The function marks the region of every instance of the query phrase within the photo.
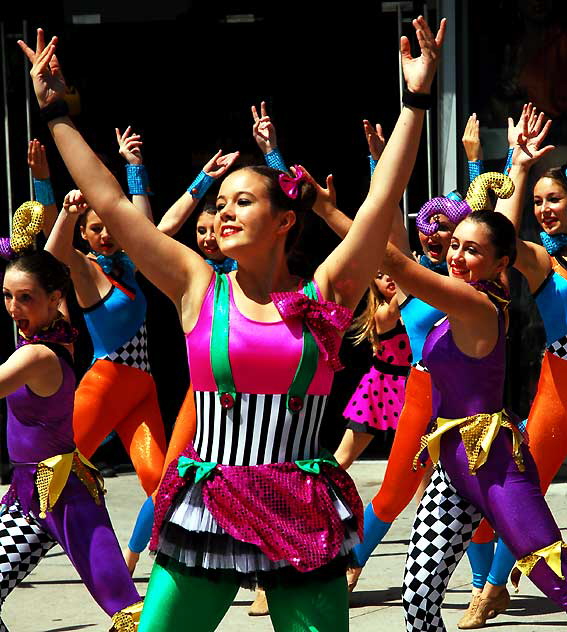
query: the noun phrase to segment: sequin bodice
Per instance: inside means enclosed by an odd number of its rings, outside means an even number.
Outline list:
[[[56,393],[47,397],[37,395],[24,385],[7,397],[8,418],[7,425],[8,452],[12,463],[36,463],[52,456],[71,452],[75,449],[72,422],[74,399],[74,392],[76,381],[74,372],[70,364],[70,355],[60,345],[48,344],[49,348],[57,353],[63,375],[62,384]]]
[[[499,334],[494,349],[484,358],[473,358],[462,353],[454,342],[448,318],[432,330],[428,336],[423,349],[423,360],[431,373],[432,381],[432,402],[433,418],[440,417],[452,419],[465,417],[479,413],[491,413],[501,410],[503,406],[503,390],[505,374],[505,332],[503,314],[499,312],[498,320]]]

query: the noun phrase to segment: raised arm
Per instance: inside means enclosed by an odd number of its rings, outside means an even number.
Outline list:
[[[45,146],[41,144],[39,140],[33,138],[28,145],[28,150],[27,161],[32,174],[35,196],[36,200],[44,206],[44,214],[43,231],[46,238],[49,237],[57,216],[57,208],[51,181]]]
[[[160,231],[170,236],[174,236],[189,218],[213,182],[227,173],[240,155],[238,151],[223,155],[220,149],[204,166],[202,170],[187,190],[166,212],[157,226]]]
[[[392,244],[388,243],[381,270],[391,275],[394,280],[401,285],[407,293],[418,297],[429,304],[452,317],[472,326],[476,322],[485,319],[491,320],[490,316],[494,314],[494,310],[485,294],[479,292],[465,282],[438,274],[422,266],[414,260],[407,257]]]
[[[275,127],[270,117],[267,113],[266,103],[263,100],[260,105],[260,114],[259,116],[255,105],[251,106],[251,110],[253,119],[253,126],[252,133],[255,141],[262,152],[267,166],[278,169],[282,171],[288,171],[287,167],[278,147],[277,136]]]
[[[521,226],[526,191],[530,168],[546,154],[555,148],[550,145],[541,147],[551,126],[551,121],[547,121],[542,113],[537,114],[532,104],[526,104],[517,126],[511,126],[510,129],[520,129],[516,138],[509,175],[514,182],[515,188],[513,195],[507,199],[499,199],[496,205],[495,211],[503,213],[513,224],[518,234]],[[532,292],[536,290],[546,278],[551,268],[549,256],[544,248],[537,244],[517,239],[517,257],[514,265],[525,277]]]
[[[119,128],[115,128],[116,137],[119,148],[119,153],[127,163],[126,167],[129,192],[132,196],[132,202],[145,216],[153,222],[153,215],[151,205],[149,198],[149,182],[146,168],[143,162],[143,158],[141,150],[143,143],[140,135],[133,133],[129,125],[124,132],[120,132]]]
[[[23,41],[17,42],[32,63],[31,75],[34,83],[34,88],[44,119],[49,118],[49,128],[70,173],[87,200],[128,253],[140,271],[175,303],[182,317],[185,330],[191,327],[197,314],[212,274],[211,269],[198,254],[160,232],[148,219],[142,216],[124,194],[119,184],[94,153],[66,114],[63,98],[65,83],[55,52],[57,38],[53,38],[46,47],[43,31],[38,29],[36,51],[31,50]]]
[[[479,120],[474,112],[467,121],[462,139],[463,146],[467,155],[469,180],[471,182],[484,171],[483,164],[483,156],[480,138],[480,129]]]
[[[405,105],[372,178],[368,195],[358,212],[346,237],[316,271],[315,277],[324,295],[353,309],[362,296],[370,280],[380,268],[394,216],[398,208],[399,201],[408,182],[416,159],[425,114],[425,110],[414,107],[428,100],[439,57],[444,35],[446,21],[442,20],[438,33],[434,36],[422,15],[413,22],[422,54],[415,59],[411,56],[409,40],[402,36],[401,45],[402,64],[408,92],[405,96],[406,103],[414,106]]]

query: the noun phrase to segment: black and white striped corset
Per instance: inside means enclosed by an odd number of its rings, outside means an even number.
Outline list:
[[[211,461],[227,465],[253,465],[316,458],[320,453],[319,439],[320,427],[328,395],[306,395],[302,410],[297,413],[291,413],[286,406],[286,395],[236,394],[234,408],[226,409],[221,407],[218,394],[214,392],[196,391],[197,426],[194,444],[195,449],[203,461]]]

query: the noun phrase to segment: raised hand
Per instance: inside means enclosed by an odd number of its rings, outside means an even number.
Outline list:
[[[83,195],[80,190],[71,190],[65,197],[63,203],[63,209],[69,214],[76,214],[80,215],[87,211],[88,208],[90,208]]]
[[[534,105],[531,102],[524,105],[517,123],[514,123],[513,118],[508,117],[508,133],[507,135],[509,147],[513,149],[516,145],[519,135],[523,133],[526,126],[529,128],[533,127],[536,123],[538,118],[538,114]]]
[[[375,128],[370,124],[368,120],[363,120],[363,125],[365,136],[367,141],[370,154],[374,160],[379,160],[386,144],[381,124],[377,123]]]
[[[240,155],[238,151],[223,155],[221,149],[203,166],[203,171],[209,176],[216,179],[225,174],[232,166]]]
[[[122,134],[119,129],[115,127],[116,136],[119,147],[119,153],[129,164],[136,165],[142,164],[143,162],[141,150],[143,143],[139,134],[134,134],[129,125]]]
[[[407,37],[402,36],[400,46],[402,68],[407,87],[410,92],[429,94],[440,56],[446,28],[446,20],[442,18],[438,33],[434,36],[424,17],[420,16],[412,22],[415,29],[421,52],[419,57],[413,58],[411,54],[410,43]]]
[[[30,72],[33,81],[34,89],[39,106],[43,107],[55,101],[63,99],[65,94],[65,83],[59,63],[55,53],[57,42],[57,37],[53,37],[47,46],[45,44],[45,38],[43,30],[40,27],[37,31],[36,50],[32,50],[24,41],[18,39],[18,44],[33,66]]]
[[[482,148],[480,140],[479,121],[476,114],[474,112],[468,119],[462,139],[462,141],[467,157],[467,161],[472,162],[482,160],[483,155],[482,152]]]
[[[328,210],[332,210],[336,209],[336,191],[334,186],[333,175],[329,174],[326,179],[326,188],[320,185],[306,169],[302,165],[301,167],[305,176],[310,183],[314,186],[316,193],[316,198],[313,209],[317,215],[324,216]]]
[[[522,128],[516,139],[512,159],[512,164],[524,167],[530,167],[555,148],[554,146],[548,145],[540,149],[541,145],[545,139],[553,122],[546,118],[543,112],[538,113],[534,108],[524,107],[520,121]]]
[[[33,177],[38,180],[46,180],[50,178],[50,174],[46,154],[45,146],[41,144],[39,140],[34,139],[29,142],[28,147],[27,161]]]
[[[267,113],[266,104],[263,100],[260,105],[260,116],[259,116],[255,105],[251,106],[251,110],[254,122],[253,127],[253,137],[264,155],[277,148],[277,138],[275,128],[270,118]]]

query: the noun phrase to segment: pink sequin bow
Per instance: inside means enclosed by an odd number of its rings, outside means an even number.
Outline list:
[[[338,332],[345,331],[352,321],[353,312],[349,309],[331,301],[316,301],[299,292],[278,292],[270,295],[283,320],[298,317],[302,319],[308,327],[331,369],[337,371],[343,368],[338,355],[341,343],[341,337]]]
[[[304,171],[298,166],[294,166],[295,172],[295,176],[291,176],[287,174],[283,173],[279,175],[279,184],[286,196],[292,199],[297,199],[299,192],[299,183],[304,179],[305,175]]]

